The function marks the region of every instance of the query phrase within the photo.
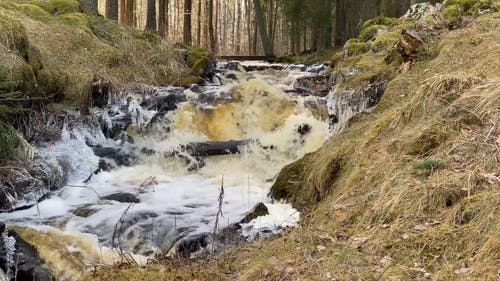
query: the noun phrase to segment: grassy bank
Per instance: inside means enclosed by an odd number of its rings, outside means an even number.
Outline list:
[[[70,104],[79,104],[83,102],[82,92],[85,87],[96,73],[120,86],[130,83],[144,83],[158,85],[174,83],[188,75],[190,71],[177,52],[155,35],[131,29],[100,17],[90,16],[80,13],[79,2],[74,0],[53,0],[49,1],[29,0],[5,0],[0,3],[0,63],[8,68],[12,80],[19,81],[22,91],[32,96],[52,97],[57,95],[59,100],[63,99]]]
[[[286,186],[307,213],[300,226],[276,240],[258,242],[225,253],[220,257],[206,261],[184,261],[138,268],[108,268],[89,275],[88,280],[340,280],[414,280],[430,278],[434,280],[497,280],[500,260],[500,214],[499,141],[498,128],[500,101],[500,14],[492,13],[474,19],[468,18],[456,29],[432,33],[434,37],[428,40],[421,51],[416,52],[410,64],[403,64],[401,58],[389,56],[392,48],[373,49],[374,44],[366,45],[366,34],[352,42],[351,54],[336,56],[333,63],[338,71],[354,67],[362,71],[342,81],[347,88],[385,77],[391,80],[380,103],[372,113],[356,116],[345,131],[329,140],[320,150],[283,169],[276,185]],[[394,33],[403,23],[399,23],[388,31],[382,45],[389,46],[398,40]]]

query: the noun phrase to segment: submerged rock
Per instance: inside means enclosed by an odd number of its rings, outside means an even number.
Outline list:
[[[93,150],[95,155],[100,156],[98,157],[110,159],[115,161],[116,165],[121,166],[132,166],[137,160],[137,156],[130,152],[128,152],[121,148],[113,147],[94,147]]]
[[[268,209],[264,203],[260,202],[261,203],[256,204],[252,210],[241,220],[240,219],[239,224],[243,224],[248,223],[254,219],[258,218],[258,217],[267,215],[269,214],[269,210]]]
[[[0,223],[0,269],[5,273],[7,281],[22,280],[53,281],[54,279],[49,270],[43,263],[40,258],[36,249],[25,241],[14,231],[5,229],[5,224]]]
[[[108,195],[101,197],[102,200],[108,200],[120,202],[125,203],[140,203],[140,201],[138,197],[135,194],[123,192],[119,192],[121,193],[116,193]]]

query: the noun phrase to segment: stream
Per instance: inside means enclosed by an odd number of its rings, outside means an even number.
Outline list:
[[[327,103],[329,89],[327,79],[320,73],[328,71],[324,65],[309,66],[273,64],[254,62],[217,63],[216,76],[203,86],[195,85],[188,89],[172,87],[146,87],[128,90],[112,97],[104,108],[94,107],[91,112],[97,121],[84,123],[66,121],[60,141],[37,148],[37,157],[60,163],[68,178],[66,186],[32,206],[0,214],[0,220],[11,226],[24,227],[46,235],[39,238],[49,251],[67,251],[90,263],[97,262],[111,263],[117,259],[116,251],[110,250],[115,246],[129,253],[140,262],[159,254],[171,254],[178,250],[183,241],[199,241],[196,248],[187,253],[192,256],[196,251],[212,248],[214,227],[221,230],[237,223],[258,203],[264,203],[269,213],[241,224],[235,233],[246,241],[278,234],[285,228],[295,226],[300,218],[300,213],[287,203],[273,201],[268,195],[272,183],[282,167],[319,148],[329,136],[331,132]],[[208,151],[207,147],[217,147],[215,152]],[[45,240],[49,235],[54,241]]]

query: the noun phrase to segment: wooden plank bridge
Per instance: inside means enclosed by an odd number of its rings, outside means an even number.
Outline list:
[[[275,62],[277,58],[276,57],[258,56],[216,56],[217,60],[222,61],[260,61]]]

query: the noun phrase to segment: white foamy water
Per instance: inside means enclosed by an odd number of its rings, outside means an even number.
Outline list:
[[[288,204],[272,201],[268,196],[273,180],[283,166],[319,148],[328,136],[328,121],[316,119],[304,105],[304,98],[295,98],[282,91],[292,89],[296,78],[313,74],[302,71],[300,66],[283,70],[267,70],[248,73],[236,71],[238,82],[223,79],[223,86],[204,86],[201,92],[220,98],[214,102],[198,100],[200,94],[185,89],[187,101],[180,104],[176,111],[167,113],[154,129],[144,132],[143,128],[157,112],[141,108],[142,97],[134,95],[117,102],[109,113],[105,112],[102,117],[109,128],[114,123],[113,116],[132,115],[135,127],[128,130],[134,138],[134,144],[124,145],[118,141],[106,140],[102,134],[86,128],[65,129],[63,139],[58,143],[39,152],[47,156],[68,162],[69,170],[69,184],[49,198],[26,210],[0,214],[0,219],[8,223],[40,229],[57,231],[58,235],[74,237],[80,233],[83,237],[79,243],[87,243],[89,249],[95,249],[96,243],[107,250],[117,242],[123,249],[142,256],[152,257],[155,253],[168,251],[170,245],[181,238],[203,233],[212,233],[220,206],[223,215],[219,217],[218,230],[241,220],[249,210],[259,202],[265,203],[270,213],[242,226],[242,235],[249,240],[259,237],[261,232],[278,234],[283,228],[296,226],[301,215]],[[195,171],[188,171],[186,162],[181,153],[170,155],[183,145],[195,142],[241,140],[254,140],[235,155],[204,157],[204,167]],[[98,167],[99,160],[88,144],[119,147],[139,158],[131,167],[115,167],[109,171],[102,171],[92,176],[88,182],[83,183]],[[129,193],[137,195],[137,203],[123,203],[101,198],[115,193]],[[90,252],[80,245],[69,243],[66,247],[72,251]],[[297,130],[306,123],[310,130],[301,134]],[[223,178],[224,188],[223,200],[218,202]],[[151,155],[139,153],[143,148],[155,151]],[[155,183],[139,188],[148,179]],[[112,237],[117,228],[120,235]],[[120,112],[120,108],[127,108],[126,113]]]

